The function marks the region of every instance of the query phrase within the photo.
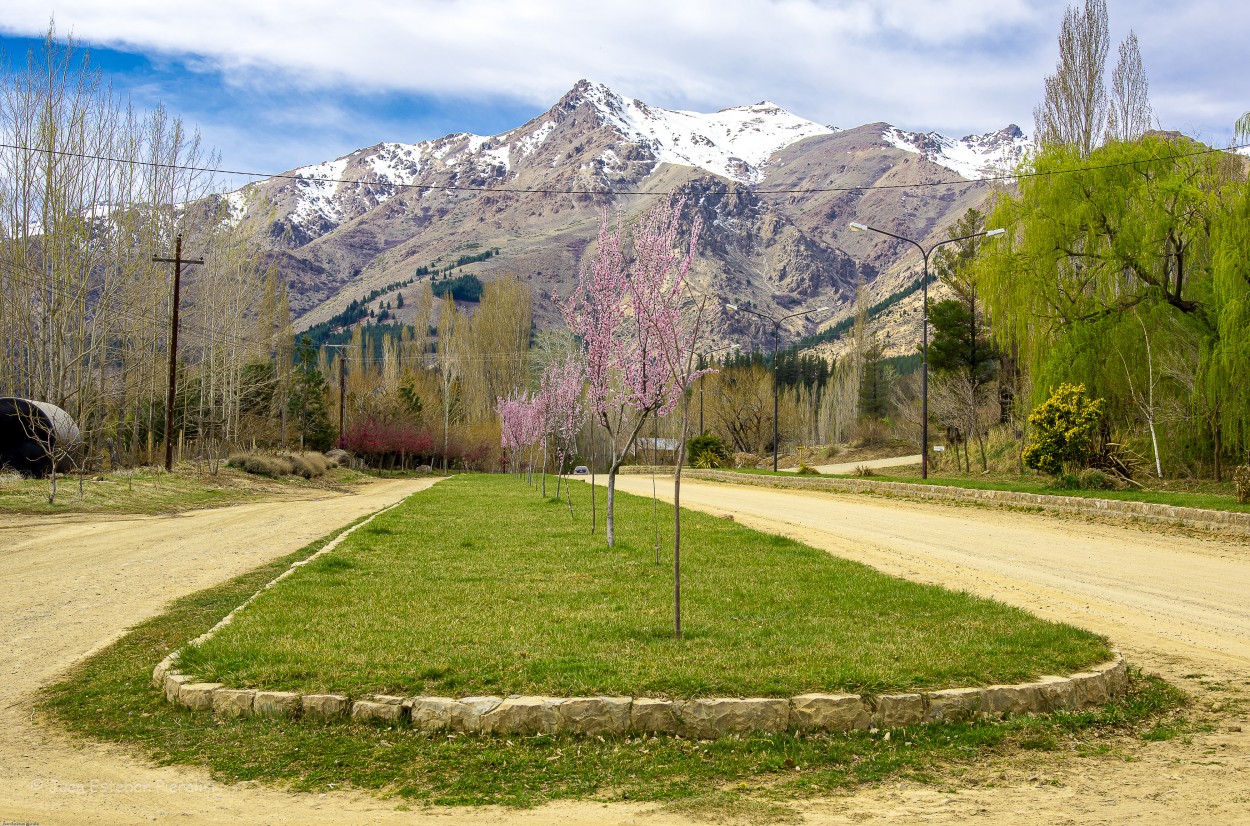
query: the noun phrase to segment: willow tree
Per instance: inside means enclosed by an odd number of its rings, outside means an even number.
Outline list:
[[[1250,384],[1244,378],[1250,374],[1250,293],[1250,187],[1244,185],[1230,200],[1214,227],[1215,243],[1212,272],[1212,291],[1217,310],[1215,319],[1218,335],[1209,352],[1202,378],[1207,395],[1219,394],[1226,402],[1221,408],[1221,423],[1230,435],[1235,436],[1244,450],[1250,451]],[[1250,463],[1250,452],[1241,456],[1242,461]]]
[[[977,275],[992,327],[1003,342],[1016,347],[1038,394],[1065,381],[1086,383],[1092,395],[1109,397],[1109,412],[1124,420],[1136,409],[1129,387],[1150,383],[1149,366],[1140,357],[1120,358],[1117,353],[1170,353],[1173,399],[1188,405],[1187,417],[1208,423],[1218,475],[1224,395],[1217,383],[1198,381],[1220,344],[1218,296],[1212,292],[1213,231],[1231,197],[1246,184],[1228,157],[1185,138],[1152,134],[1132,142],[1117,142],[1097,149],[1085,160],[1076,146],[1047,146],[1033,161],[1032,176],[1023,178],[1017,195],[1001,197],[989,224],[1006,228],[1008,242],[984,248],[977,260]],[[1143,320],[1154,336],[1142,342]]]

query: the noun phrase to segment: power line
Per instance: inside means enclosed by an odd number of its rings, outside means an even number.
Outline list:
[[[392,361],[403,363],[438,361],[439,355],[436,351],[428,351],[422,354],[403,353],[402,348],[411,345],[396,338],[392,330],[369,325],[358,327],[362,332],[362,342],[358,349],[350,341],[342,344],[320,344],[319,347],[345,348],[348,352],[347,358],[358,364],[377,365]],[[181,329],[197,333],[200,338],[198,349],[207,349],[217,345],[231,345],[244,354],[267,357],[272,355],[272,345],[260,340],[233,334],[220,329],[205,327],[184,318],[180,322]],[[166,314],[151,315],[122,307],[107,309],[107,315],[157,328],[167,322]],[[65,300],[76,300],[75,296],[64,291],[60,285],[35,278],[25,277],[10,270],[5,277],[26,285],[50,292]],[[517,350],[455,356],[456,360],[463,362],[484,362],[518,357]],[[395,343],[398,355],[389,359],[385,356],[376,356],[364,351],[371,350],[381,338],[391,338]],[[42,275],[31,268],[9,263],[10,267],[24,269],[41,277]],[[292,332],[293,339],[296,346],[305,335],[301,332]],[[412,338],[412,345],[420,344],[421,338]],[[354,328],[349,326],[342,330],[349,331]]]
[[[648,190],[577,189],[473,186],[450,184],[420,184],[377,180],[373,181],[326,177],[314,177],[291,173],[269,173],[121,158],[89,153],[31,147],[1,142],[0,147],[20,151],[178,171],[335,184],[385,184],[401,189],[516,194],[627,196],[667,196],[670,191]],[[868,191],[923,189],[935,187],[968,186],[1055,176],[1137,165],[1145,162],[1176,160],[1217,153],[1232,152],[1250,147],[1250,142],[1222,149],[1211,147],[1195,151],[1105,164],[1057,170],[1009,173],[1002,175],[952,181],[938,181],[904,184],[872,184],[855,186],[811,187],[788,189],[762,189],[746,187],[749,191],[757,195],[784,195]],[[734,191],[727,187],[705,193],[711,195],[726,195]]]
[[[47,280],[46,275],[28,266],[6,262],[9,269],[3,277],[41,291],[51,293],[64,301],[76,301],[81,296],[63,289],[55,282]],[[211,344],[231,343],[241,347],[254,346],[263,347],[252,339],[239,337],[216,328],[202,326],[193,321],[183,320],[180,327],[195,333]],[[151,316],[141,310],[124,307],[107,307],[104,311],[107,315],[124,319],[135,323],[155,326],[164,324],[166,320],[165,314],[158,310]],[[22,276],[13,270],[23,269],[36,277]],[[197,307],[195,302],[191,302],[188,307],[193,310]],[[159,300],[163,303],[168,300],[163,298]],[[98,306],[92,309],[99,312]]]

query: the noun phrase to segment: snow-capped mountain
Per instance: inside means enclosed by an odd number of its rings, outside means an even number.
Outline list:
[[[955,172],[967,179],[977,179],[1008,174],[1017,166],[1033,145],[1014,124],[998,131],[977,136],[971,135],[958,140],[933,132],[926,133],[906,132],[890,126],[882,132],[884,140],[896,148],[921,155],[931,162]]]
[[[768,102],[704,113],[666,109],[625,97],[600,84],[580,81],[547,111],[519,127],[491,137],[462,132],[419,143],[383,142],[330,161],[308,165],[225,196],[228,221],[257,221],[257,231],[272,243],[271,258],[288,277],[292,307],[305,326],[330,318],[352,300],[392,284],[413,282],[415,272],[436,270],[481,248],[500,252],[457,270],[489,278],[512,272],[533,283],[538,323],[558,323],[544,296],[566,294],[605,206],[632,215],[655,201],[627,193],[683,191],[704,218],[701,271],[709,289],[779,313],[809,301],[846,306],[859,279],[884,295],[912,276],[905,252],[885,239],[850,235],[846,225],[854,219],[921,239],[939,235],[970,207],[982,204],[987,187],[968,181],[1000,173],[1029,147],[1018,127],[957,140],[933,133],[908,133],[882,123],[841,130],[813,122]],[[712,324],[727,330],[746,322],[728,317]]]
[[[762,168],[776,151],[805,138],[832,134],[837,130],[803,119],[768,101],[707,114],[652,107],[638,100],[627,100],[604,85],[582,81],[545,116],[496,137],[459,133],[414,144],[382,143],[331,161],[298,168],[287,174],[291,181],[286,187],[296,194],[288,220],[310,235],[319,235],[366,209],[384,203],[400,189],[421,182],[423,176],[450,175],[447,184],[473,186],[469,181],[488,181],[501,186],[518,177],[522,168],[541,157],[549,168],[571,160],[568,153],[542,151],[567,115],[586,105],[597,115],[600,127],[614,137],[595,156],[576,158],[580,167],[595,166],[605,187],[623,175],[630,176],[637,161],[650,162],[647,172],[660,163],[688,166],[734,181],[755,185],[762,179]]]
[[[658,161],[698,168],[719,176],[745,183],[758,183],[761,177],[760,168],[779,150],[802,139],[838,131],[797,116],[768,101],[706,114],[652,107],[638,100],[626,100],[605,86],[586,83],[582,95],[596,107],[606,123],[616,128],[626,141],[649,149]]]

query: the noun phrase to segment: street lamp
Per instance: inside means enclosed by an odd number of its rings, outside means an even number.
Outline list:
[[[913,244],[923,255],[922,304],[922,417],[921,427],[922,469],[922,479],[928,479],[928,413],[927,314],[927,286],[929,279],[929,258],[931,253],[941,246],[978,237],[994,238],[1005,233],[1005,229],[997,228],[943,240],[926,248],[915,240],[881,229],[854,222],[849,225],[852,231],[871,231]]]
[[[725,304],[727,308],[733,311],[739,311],[749,313],[774,324],[774,343],[773,360],[774,382],[773,447],[773,471],[778,472],[778,408],[779,392],[777,358],[779,346],[779,335],[781,323],[791,318],[827,311],[830,307],[824,306],[809,310],[799,311],[777,318],[734,304]]]
[[[699,434],[701,437],[704,433],[703,396],[703,373],[699,377]],[[715,349],[701,356],[705,359],[724,351],[738,349],[739,345],[735,343]]]

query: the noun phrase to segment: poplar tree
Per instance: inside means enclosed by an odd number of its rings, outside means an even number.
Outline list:
[[[1040,145],[1068,144],[1075,147],[1081,157],[1089,157],[1105,127],[1108,107],[1104,73],[1109,47],[1108,18],[1105,0],[1086,0],[1080,9],[1070,6],[1066,10],[1058,40],[1059,58],[1055,74],[1046,77],[1043,103],[1034,109],[1035,129],[1034,141]]]
[[[1137,37],[1131,30],[1128,36],[1119,47],[1119,58],[1112,77],[1106,136],[1107,141],[1131,141],[1139,137],[1152,127],[1153,114],[1149,99],[1149,84],[1144,72]]]

